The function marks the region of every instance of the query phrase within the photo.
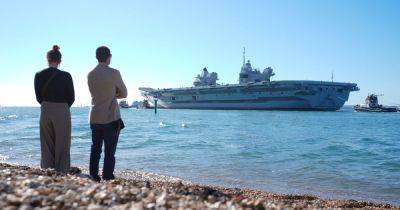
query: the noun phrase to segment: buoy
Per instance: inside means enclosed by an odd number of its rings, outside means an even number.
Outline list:
[[[154,102],[154,111],[156,115],[157,113],[157,101],[159,100],[155,99]]]

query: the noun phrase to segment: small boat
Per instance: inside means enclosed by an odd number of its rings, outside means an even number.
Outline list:
[[[127,109],[131,108],[138,109],[144,109],[149,108],[148,103],[146,100],[142,101],[133,101],[130,105],[126,100],[122,100],[119,102],[119,106],[122,108],[126,108]]]
[[[127,104],[129,103],[125,100],[121,100],[119,103],[119,106],[122,108],[131,108],[134,106]]]
[[[365,104],[359,105],[354,106],[354,110],[358,112],[396,112],[398,111],[398,107],[392,106],[384,106],[378,103],[378,95],[374,94],[369,94],[365,100]]]

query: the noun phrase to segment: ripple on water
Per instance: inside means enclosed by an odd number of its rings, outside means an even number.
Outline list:
[[[239,158],[252,159],[254,158],[259,159],[257,158],[262,158],[264,154],[264,152],[260,151],[255,151],[244,149],[246,150],[242,150],[240,151],[235,155]]]
[[[163,143],[163,141],[157,138],[151,138],[151,137],[149,138],[135,139],[133,142],[128,140],[121,140],[118,147],[122,149],[123,150],[137,149],[142,148],[151,148],[155,146],[159,145]]]
[[[72,140],[79,140],[77,141],[84,140],[91,140],[91,132],[87,131],[88,132],[73,132],[71,136]]]
[[[397,172],[400,173],[400,164],[399,160],[387,160],[379,164],[379,167],[385,169],[383,170],[388,170],[393,172]]]
[[[301,154],[300,155],[301,158],[310,159],[310,160],[313,159],[320,158],[321,156],[321,154],[316,152],[308,151],[309,152],[305,152]]]
[[[341,157],[338,155],[345,156],[366,157],[372,157],[377,156],[377,153],[367,148],[360,147],[356,145],[347,144],[341,143],[343,144],[338,144],[330,145],[322,149],[328,155],[332,156],[336,156]]]
[[[334,144],[332,145],[328,145],[328,146],[323,148],[323,150],[329,154],[332,154],[337,155],[338,153],[341,154],[346,154],[352,152],[353,150],[349,145],[343,144]]]

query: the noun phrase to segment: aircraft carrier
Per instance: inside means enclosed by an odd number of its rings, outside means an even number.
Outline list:
[[[156,101],[158,108],[179,109],[222,109],[267,110],[303,110],[330,111],[339,110],[348,99],[351,91],[359,91],[357,84],[340,82],[326,81],[289,80],[277,81],[271,81],[271,77],[275,75],[271,67],[266,68],[262,72],[257,69],[253,69],[249,60],[245,63],[245,52],[243,52],[243,64],[239,76],[239,84],[231,84],[223,85],[217,84],[218,76],[215,72],[209,73],[205,67],[202,73],[196,77],[192,87],[180,88],[171,88],[157,89],[141,87],[139,89],[142,95],[152,108]]]

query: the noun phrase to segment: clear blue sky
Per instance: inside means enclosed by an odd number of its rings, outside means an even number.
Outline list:
[[[379,1],[355,0],[329,1],[295,0],[257,1],[209,0],[193,1],[189,0],[175,1],[116,1],[77,1],[73,0],[57,1],[30,1],[15,0],[2,2],[0,8],[0,105],[35,105],[33,79],[35,72],[46,67],[45,55],[54,43],[60,45],[63,58],[61,69],[68,71],[72,74],[77,94],[77,105],[90,103],[86,82],[86,73],[96,65],[95,50],[100,44],[110,46],[113,55],[112,66],[120,70],[128,87],[130,99],[141,99],[137,90],[138,86],[161,87],[191,86],[194,77],[205,67],[218,73],[222,83],[236,83],[242,62],[242,47],[246,46],[247,56],[255,67],[264,68],[268,66],[273,67],[276,73],[275,80],[295,80],[299,79],[320,80],[330,80],[332,70],[335,81],[356,82],[362,90],[351,94],[349,104],[361,103],[367,94],[372,92],[385,94],[380,101],[390,104],[400,104],[399,78],[400,74],[400,1]]]

